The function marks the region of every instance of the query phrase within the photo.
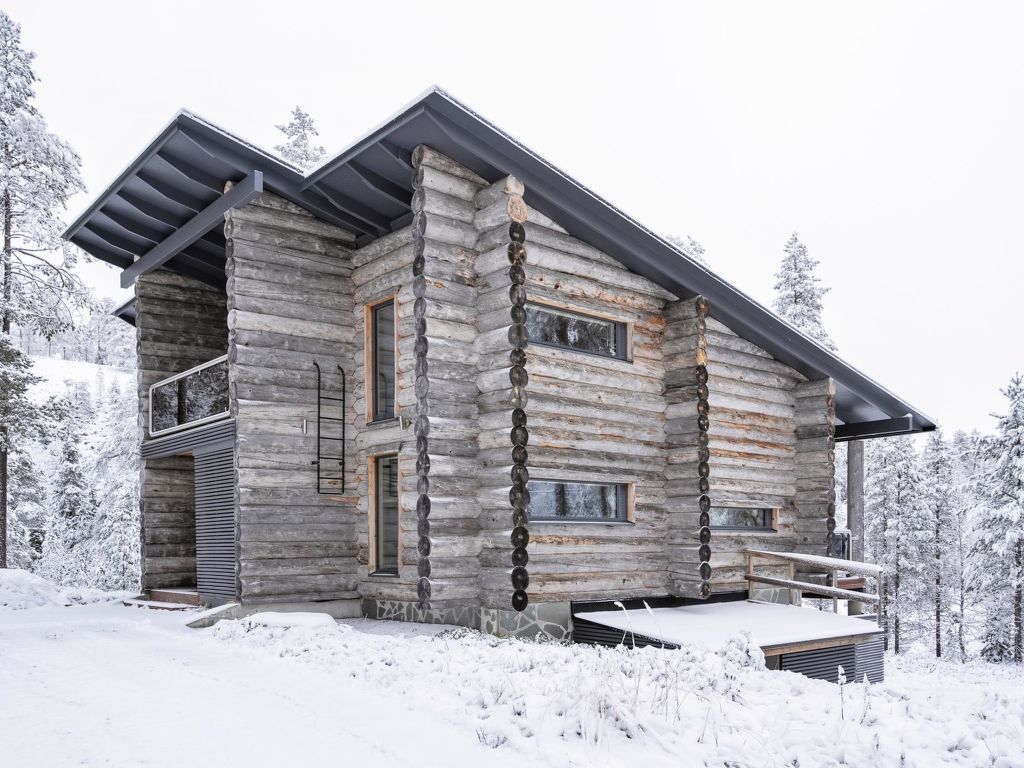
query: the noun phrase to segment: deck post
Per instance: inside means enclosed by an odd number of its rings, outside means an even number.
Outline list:
[[[864,441],[852,440],[847,443],[848,452],[847,470],[848,526],[851,532],[850,545],[850,560],[864,561]]]

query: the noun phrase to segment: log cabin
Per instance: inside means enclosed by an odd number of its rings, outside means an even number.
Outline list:
[[[874,597],[851,582],[882,578],[873,565],[832,559],[835,530],[835,442],[931,430],[933,421],[438,88],[433,88],[380,127],[307,174],[190,112],[181,111],[67,230],[65,239],[118,269],[135,296],[117,312],[137,329],[143,585],[147,599],[233,606],[235,611],[313,606],[337,615],[458,624],[502,635],[619,639],[676,644],[701,635],[738,601],[790,611],[807,591],[832,602]],[[775,659],[878,639],[875,625],[843,616],[869,632],[838,625],[760,644]],[[663,620],[679,629],[642,632],[616,622],[643,604],[674,613]],[[789,614],[767,613],[766,627],[786,628]]]

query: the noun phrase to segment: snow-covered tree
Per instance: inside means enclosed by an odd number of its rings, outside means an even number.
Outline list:
[[[84,439],[76,419],[72,416],[66,420],[60,435],[60,452],[50,494],[49,509],[43,548],[37,571],[46,578],[62,585],[84,586],[91,580],[93,552],[91,541],[96,507],[96,500],[88,478],[82,455]]]
[[[982,495],[986,498],[976,522],[979,590],[988,596],[988,614],[986,618],[983,655],[992,659],[1012,658],[1015,663],[1024,662],[1024,377],[1017,373],[1003,392],[1008,401],[1006,413],[999,417],[997,432],[988,442],[989,468],[984,478]]]
[[[7,531],[9,508],[9,470],[11,457],[20,452],[15,450],[17,446],[24,446],[33,441],[45,442],[53,433],[55,427],[67,414],[67,404],[52,399],[41,405],[33,401],[28,395],[30,387],[41,380],[31,373],[31,361],[15,347],[8,334],[0,333],[0,504],[0,567],[7,567]]]
[[[927,537],[931,535],[932,526],[922,496],[923,482],[912,440],[906,436],[868,442],[866,456],[866,474],[870,481],[866,485],[865,502],[866,544],[871,560],[886,568],[883,614],[887,645],[897,653],[901,651],[908,628],[906,624],[928,595],[928,576],[931,564],[928,558]]]
[[[944,632],[943,618],[948,614],[949,589],[944,577],[949,569],[946,564],[953,532],[951,524],[954,508],[953,470],[949,447],[944,438],[940,429],[936,429],[929,437],[922,459],[924,477],[928,479],[924,487],[924,499],[931,522],[930,535],[926,539],[929,552],[932,589],[931,601],[934,613],[934,645],[936,657],[941,657]]]
[[[75,250],[61,242],[61,216],[71,195],[84,188],[79,173],[80,159],[68,144],[49,131],[45,120],[33,103],[36,77],[32,68],[33,54],[22,48],[20,27],[5,13],[0,10],[0,227],[2,231],[2,254],[0,258],[0,333],[3,339],[2,366],[24,378],[29,368],[13,362],[9,335],[14,324],[52,334],[70,325],[74,309],[86,300],[80,279],[74,274]],[[17,437],[35,431],[42,418],[26,399],[4,389],[0,408],[13,408],[0,422],[0,567],[6,563],[6,540],[9,454],[17,447]],[[28,420],[24,426],[10,420],[9,416]]]
[[[41,553],[45,527],[46,509],[46,498],[39,469],[30,453],[15,453],[10,458],[9,475],[11,487],[9,501],[10,526],[8,559],[10,567],[31,570]]]
[[[685,239],[677,235],[670,235],[667,239],[694,260],[704,266],[709,266],[706,256],[706,252],[704,246],[696,239],[688,235]]]
[[[806,247],[794,231],[784,248],[785,253],[779,270],[776,274],[775,295],[773,311],[808,336],[832,351],[837,348],[822,324],[822,298],[830,289],[821,285],[821,280],[813,272],[820,262],[810,257]]]
[[[123,437],[134,430],[137,411],[136,395],[133,387],[119,388],[115,383],[100,402],[95,455],[91,463],[95,494],[98,501],[90,542],[94,550],[91,586],[113,590],[131,590],[139,587],[141,550],[140,541],[139,488],[139,454],[134,444]]]
[[[275,127],[285,135],[286,141],[282,144],[275,146],[275,150],[282,158],[303,170],[308,170],[316,165],[325,158],[326,152],[323,146],[314,144],[312,138],[319,135],[311,116],[296,105],[292,113],[292,119],[287,123],[278,125]]]
[[[950,448],[952,466],[951,479],[952,493],[950,505],[949,530],[945,540],[946,550],[943,554],[946,590],[948,597],[949,620],[946,631],[946,653],[964,662],[968,655],[967,644],[971,631],[972,617],[970,609],[974,597],[971,589],[973,529],[973,517],[978,504],[977,492],[983,460],[980,437],[976,432],[971,434],[959,431],[954,435]]]

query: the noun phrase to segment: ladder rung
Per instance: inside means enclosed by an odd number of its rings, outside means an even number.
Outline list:
[[[344,438],[336,437],[322,436],[318,435],[318,439],[325,440],[340,441],[344,442]]]
[[[328,400],[333,401],[344,402],[345,398],[332,397],[326,396],[319,396],[320,401],[321,400]]]
[[[326,460],[345,461],[344,457],[325,456],[321,456],[319,460]]]
[[[322,482],[327,481],[333,481],[342,482],[346,479],[343,477],[321,477],[318,479]]]
[[[332,417],[320,416],[318,420],[324,420],[333,421],[344,422],[347,421],[343,418]]]

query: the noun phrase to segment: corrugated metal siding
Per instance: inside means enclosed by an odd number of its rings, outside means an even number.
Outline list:
[[[804,651],[782,655],[780,661],[780,669],[800,673],[812,678],[826,680],[834,683],[838,683],[838,665],[843,667],[847,682],[861,682],[866,674],[870,683],[878,683],[884,681],[884,664],[882,638],[878,638],[855,645]]]
[[[884,681],[885,674],[884,669],[884,637],[879,635],[876,639],[855,645],[856,667],[856,682],[861,682],[866,674],[870,683],[880,683]]]
[[[664,642],[647,636],[613,628],[606,625],[582,619],[578,617],[573,617],[572,642],[607,646],[612,647],[620,645],[637,648],[651,646],[668,649],[678,649],[678,645]]]
[[[236,575],[237,553],[235,515],[234,448],[228,447],[195,454],[195,495],[197,586],[199,594],[233,598],[237,595],[237,579]]]

